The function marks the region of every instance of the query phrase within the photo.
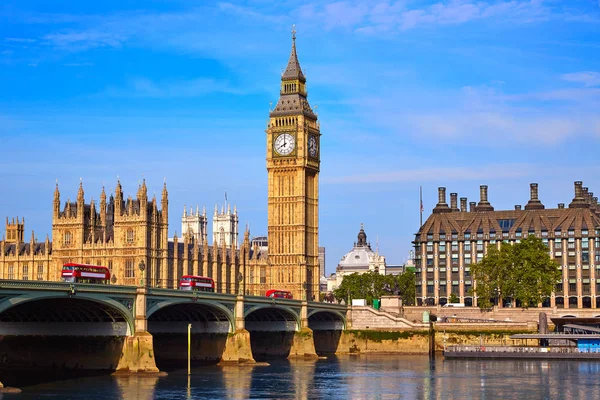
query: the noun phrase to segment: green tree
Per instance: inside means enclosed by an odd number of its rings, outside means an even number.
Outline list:
[[[398,284],[399,294],[402,298],[403,304],[406,306],[414,305],[416,296],[416,275],[412,270],[408,270],[399,275],[395,278]]]
[[[405,305],[410,305],[414,304],[415,296],[415,274],[411,271],[409,271],[397,276],[380,274],[374,271],[370,271],[363,274],[354,273],[349,275],[345,275],[339,287],[332,292],[338,301],[344,300],[348,304],[348,295],[350,295],[350,299],[366,299],[367,304],[372,304],[373,299],[378,299],[389,293],[385,290],[388,288],[393,289],[398,288],[399,295],[402,296]]]
[[[449,298],[449,303],[459,303],[459,298],[455,293],[451,293],[450,297]]]
[[[502,242],[499,250],[494,244],[488,246],[486,256],[478,263],[473,265],[471,271],[477,287],[471,291],[477,295],[478,306],[483,309],[490,308],[492,299],[498,299],[499,303],[504,298],[511,298],[520,302],[523,307],[535,306],[552,293],[556,283],[561,277],[561,273],[558,267],[558,263],[550,258],[547,247],[540,239],[530,235],[519,243],[511,244]]]

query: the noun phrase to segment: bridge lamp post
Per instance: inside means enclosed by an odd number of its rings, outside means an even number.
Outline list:
[[[140,269],[141,277],[140,282],[140,286],[145,286],[144,272],[146,267],[145,264],[144,260],[142,259],[138,265],[139,271]]]

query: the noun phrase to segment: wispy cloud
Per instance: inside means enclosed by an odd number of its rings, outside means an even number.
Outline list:
[[[116,32],[110,32],[94,30],[78,31],[63,33],[54,33],[45,35],[42,39],[47,43],[64,50],[75,51],[81,51],[99,47],[120,47],[127,36]]]
[[[20,43],[31,43],[36,42],[36,39],[28,38],[20,38],[13,37],[9,38],[5,38],[4,40],[5,42]]]
[[[314,2],[302,5],[297,11],[300,16],[308,20],[318,20],[327,28],[352,28],[359,32],[370,34],[384,32],[405,31],[427,26],[446,25],[457,25],[479,20],[493,20],[493,22],[530,23],[554,19],[561,20],[588,22],[599,22],[598,15],[576,14],[565,5],[557,3],[548,3],[541,0],[516,0],[487,2],[462,0],[439,1],[428,6],[423,6],[417,2],[397,1],[383,1],[349,0],[323,4]]]
[[[326,178],[323,179],[323,183],[332,184],[344,184],[348,183],[359,184],[399,183],[408,182],[449,181],[465,181],[487,179],[506,179],[526,177],[532,175],[532,166],[528,164],[494,164],[485,166],[471,167],[450,167],[444,166],[419,169],[404,169],[400,170],[366,174],[359,174]]]
[[[600,73],[592,71],[584,71],[582,72],[570,73],[562,75],[563,80],[572,82],[581,83],[586,87],[591,87],[600,86]]]
[[[245,94],[244,90],[232,86],[229,82],[206,78],[201,78],[189,80],[184,80],[157,82],[144,78],[137,78],[132,80],[123,88],[110,87],[102,94],[118,97],[137,97],[160,98],[189,97],[197,97],[217,92],[235,94]]]

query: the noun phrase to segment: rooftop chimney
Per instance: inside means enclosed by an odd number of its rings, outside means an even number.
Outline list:
[[[462,197],[461,199],[460,197],[460,211],[462,212],[466,212],[467,210],[467,199],[466,197]]]
[[[488,200],[487,185],[481,185],[480,188],[480,201],[476,207],[476,211],[493,211],[494,209],[490,204]]]
[[[470,202],[469,204],[470,208],[470,212],[472,212],[476,211],[476,202]]]
[[[459,211],[457,203],[457,193],[451,193],[450,195],[451,199],[451,203],[450,206],[452,211]]]
[[[439,213],[450,212],[451,210],[446,202],[446,188],[444,187],[439,187],[438,190],[438,202],[434,209],[433,210],[434,213]]]
[[[521,210],[521,205],[515,205],[515,210]]]
[[[558,203],[558,209],[564,209],[565,204],[563,203]]]
[[[575,196],[572,201],[569,205],[569,208],[588,208],[589,206],[584,196],[584,193],[582,185],[582,181],[574,181]]]
[[[546,208],[544,206],[538,198],[538,184],[536,183],[531,183],[530,186],[530,199],[526,205],[525,206],[525,210],[537,210]]]

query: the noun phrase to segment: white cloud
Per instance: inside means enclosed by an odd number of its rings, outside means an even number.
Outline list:
[[[420,182],[437,181],[464,181],[488,179],[508,179],[525,177],[529,176],[533,173],[531,164],[493,164],[492,165],[472,167],[450,167],[446,166],[418,169],[407,169],[366,174],[358,174],[346,176],[323,178],[323,183],[332,184],[344,184],[349,183],[356,184],[369,183],[373,184],[384,183]]]
[[[592,71],[584,71],[582,72],[570,73],[562,75],[562,79],[566,81],[572,82],[581,83],[586,87],[591,87],[600,86],[600,73]]]
[[[157,82],[144,78],[138,78],[130,81],[126,87],[120,88],[110,87],[102,94],[118,97],[140,97],[161,98],[184,97],[197,97],[212,93],[218,92],[236,94],[243,94],[243,91],[232,86],[228,82],[211,79],[201,78],[189,80],[167,81]]]

